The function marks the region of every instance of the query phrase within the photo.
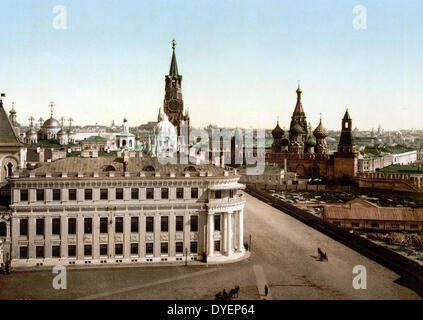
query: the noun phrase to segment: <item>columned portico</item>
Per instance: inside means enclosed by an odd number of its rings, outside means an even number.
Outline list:
[[[207,233],[208,245],[208,249],[207,256],[209,257],[214,255],[214,236],[213,238],[214,230],[214,213],[208,213]]]
[[[239,234],[238,241],[238,248],[239,252],[245,251],[244,250],[243,238],[244,232],[243,212],[243,209],[240,209],[238,213],[238,230]]]
[[[225,237],[227,240],[227,249],[226,253],[227,255],[231,255],[232,253],[233,232],[232,231],[232,217],[233,213],[234,212],[230,211],[226,213],[227,217],[227,229],[225,233]]]

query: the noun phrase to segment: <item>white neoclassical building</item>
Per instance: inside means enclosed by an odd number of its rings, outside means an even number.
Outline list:
[[[7,230],[11,244],[10,250],[12,266],[37,266],[136,263],[160,263],[190,260],[217,262],[237,259],[245,255],[243,243],[244,207],[245,202],[242,191],[243,185],[238,183],[239,177],[234,170],[207,164],[197,165],[170,164],[161,165],[155,157],[129,157],[124,151],[122,157],[80,158],[67,158],[44,164],[36,169],[16,173],[10,180],[12,198],[10,208],[10,217],[7,221]]]

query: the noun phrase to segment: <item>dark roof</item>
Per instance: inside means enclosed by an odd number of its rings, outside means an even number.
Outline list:
[[[169,76],[174,77],[179,77],[178,69],[177,64],[176,58],[175,51],[173,50],[171,62],[169,74]]]
[[[339,145],[353,145],[354,143],[354,139],[353,135],[351,131],[342,131],[339,142]]]
[[[6,111],[4,110],[2,101],[0,99],[0,146],[5,147],[19,147],[23,146],[23,144],[20,140],[19,136],[6,113]]]
[[[416,222],[418,221],[423,222],[423,209],[403,208],[379,207],[352,207],[350,208],[329,206],[324,208],[323,215],[324,219],[349,220],[361,220],[384,221],[409,221]]]
[[[343,121],[344,120],[351,120],[351,118],[349,114],[348,109],[347,109],[344,115]]]

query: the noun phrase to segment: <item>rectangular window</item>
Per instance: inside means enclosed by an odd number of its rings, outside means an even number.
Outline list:
[[[379,227],[379,224],[377,223],[371,223],[371,227]]]
[[[196,199],[198,198],[198,188],[191,188],[191,198]]]
[[[161,254],[168,254],[168,242],[161,242],[160,249]]]
[[[183,253],[183,242],[176,242],[175,247],[176,254],[177,253]]]
[[[92,232],[92,218],[84,218],[84,233],[87,234],[91,234]]]
[[[28,219],[20,219],[20,235],[23,236],[27,236],[28,234]]]
[[[106,244],[100,244],[100,256],[107,256],[108,254],[108,245]]]
[[[418,227],[418,225],[416,224],[410,224],[410,228],[413,229],[417,229]]]
[[[52,246],[52,257],[59,258],[60,258],[60,246]]]
[[[169,197],[169,189],[167,188],[161,188],[161,199],[168,199]]]
[[[139,188],[132,188],[131,191],[131,199],[134,200],[138,200],[139,198]]]
[[[55,218],[53,219],[52,220],[52,234],[55,235],[60,235],[61,227],[60,218]]]
[[[19,249],[19,258],[22,259],[28,259],[28,247],[26,246],[21,246]]]
[[[20,192],[20,201],[28,201],[28,189],[21,189]]]
[[[221,249],[220,240],[216,240],[215,242],[214,240],[214,250],[216,251],[220,251]]]
[[[168,232],[168,216],[162,216],[161,219],[161,232]]]
[[[115,255],[123,255],[123,244],[115,244]]]
[[[116,217],[115,220],[115,233],[123,233],[123,217]]]
[[[193,232],[197,232],[198,230],[198,216],[191,216],[190,219],[190,230]]]
[[[179,199],[183,199],[184,197],[184,188],[177,188],[176,191],[176,198]]]
[[[36,219],[36,235],[44,235],[44,219],[42,218],[38,219]]]
[[[39,201],[44,201],[44,189],[37,189],[36,192],[36,200]]]
[[[84,192],[84,199],[87,200],[92,200],[92,189],[85,189]]]
[[[134,233],[138,233],[139,229],[139,221],[138,217],[131,217],[131,232]]]
[[[229,197],[232,198],[234,197],[234,190],[229,190]]]
[[[100,189],[100,200],[108,200],[108,189]]]
[[[76,234],[76,218],[69,218],[68,221],[68,234]]]
[[[340,222],[338,221],[334,221],[333,223],[334,225],[339,226],[340,224]]]
[[[215,214],[214,217],[214,230],[219,231],[221,230],[221,215],[217,214]]]
[[[53,201],[60,201],[61,199],[61,190],[59,189],[53,189],[52,194],[53,192]]]
[[[131,243],[131,255],[138,255],[139,253],[139,248],[138,243]]]
[[[90,245],[84,245],[84,256],[92,256],[92,246]]]
[[[149,199],[154,199],[154,188],[147,188],[146,191],[146,198]]]
[[[190,244],[190,252],[193,253],[197,253],[198,251],[198,245],[196,241],[192,241]]]
[[[119,200],[123,200],[123,188],[116,188],[116,199]]]
[[[398,224],[391,224],[391,227],[394,228],[398,228],[401,226]]]
[[[106,217],[101,217],[100,220],[100,233],[108,233],[108,218]]]
[[[146,217],[146,232],[154,232],[154,217]]]
[[[70,201],[74,201],[77,200],[77,190],[75,189],[69,189],[68,192],[68,198]]]
[[[215,199],[221,199],[222,198],[222,194],[221,190],[215,190]]]
[[[44,246],[36,246],[36,258],[44,258]]]
[[[359,227],[360,224],[358,223],[352,223],[352,225],[351,223],[352,227]]]
[[[146,255],[150,255],[154,254],[154,247],[153,243],[146,243]]]
[[[176,231],[183,231],[184,221],[184,217],[182,216],[176,216]]]
[[[76,257],[76,245],[68,245],[68,257]]]

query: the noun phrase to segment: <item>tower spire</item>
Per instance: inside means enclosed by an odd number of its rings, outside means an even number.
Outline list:
[[[178,69],[177,64],[175,52],[175,47],[177,44],[175,40],[174,38],[172,41],[172,51],[173,49],[171,63],[169,72],[169,76],[174,77],[179,77]]]

